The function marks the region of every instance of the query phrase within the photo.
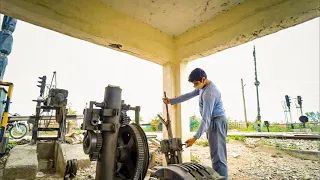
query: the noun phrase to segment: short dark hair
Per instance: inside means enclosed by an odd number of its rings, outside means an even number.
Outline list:
[[[190,74],[188,80],[189,82],[200,81],[201,81],[203,77],[207,78],[207,76],[204,70],[200,69],[201,68],[197,68],[193,70]]]

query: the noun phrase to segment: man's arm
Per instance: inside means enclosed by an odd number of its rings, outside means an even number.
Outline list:
[[[194,91],[187,93],[183,95],[181,95],[175,98],[170,99],[171,106],[172,105],[177,104],[188,100],[198,95],[199,95],[199,90],[194,90]]]
[[[210,126],[211,119],[215,101],[215,95],[211,92],[207,93],[204,93],[203,96],[203,105],[202,120],[199,127],[197,132],[194,136],[194,138],[199,139],[201,136]]]

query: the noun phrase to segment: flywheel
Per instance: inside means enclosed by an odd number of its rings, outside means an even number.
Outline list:
[[[144,132],[140,126],[136,124],[128,124],[128,125],[121,127],[119,130],[117,146],[117,150],[116,173],[116,180],[138,180],[143,179],[146,175],[148,167],[149,161],[149,154],[147,138]]]

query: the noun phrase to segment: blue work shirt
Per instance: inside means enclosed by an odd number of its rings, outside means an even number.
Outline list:
[[[207,132],[210,126],[210,123],[213,118],[219,116],[225,116],[225,112],[222,101],[220,92],[214,84],[212,81],[210,84],[206,86],[202,89],[197,90],[197,89],[193,91],[177,97],[170,100],[170,102],[172,105],[180,103],[188,100],[196,96],[200,95],[199,98],[199,107],[200,113],[202,117],[202,120],[198,129],[198,130],[194,136],[198,140],[204,132]]]

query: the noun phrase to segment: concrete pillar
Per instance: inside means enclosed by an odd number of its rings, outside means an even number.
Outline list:
[[[176,97],[186,92],[186,86],[188,82],[188,74],[186,70],[187,64],[185,63],[180,63],[180,61],[171,61],[163,66],[163,91],[167,92],[167,97],[171,98]],[[182,104],[173,105],[169,105],[168,107],[171,123],[174,138],[175,137],[182,138],[183,144],[189,137],[189,119],[188,114],[184,113],[186,104],[182,103]],[[190,151],[186,148],[183,153],[183,162],[190,161]],[[166,109],[164,104],[163,107],[163,116],[166,120]],[[167,138],[167,132],[165,128],[163,128],[164,134],[163,138]]]
[[[2,27],[2,21],[3,21],[3,14],[0,14],[0,27]],[[0,29],[1,29],[1,28]]]

